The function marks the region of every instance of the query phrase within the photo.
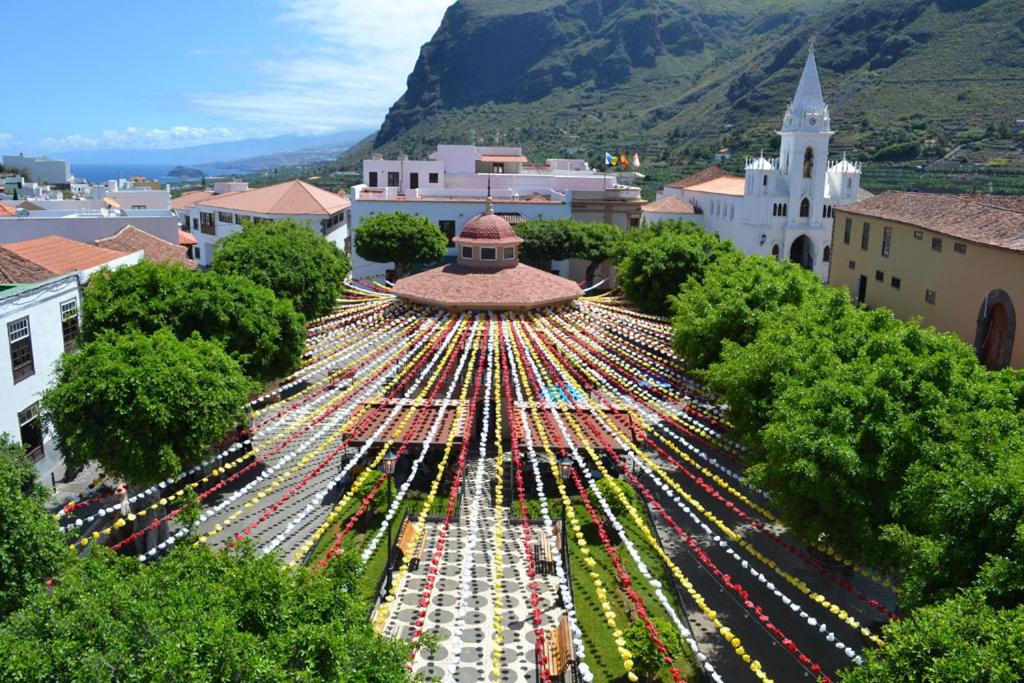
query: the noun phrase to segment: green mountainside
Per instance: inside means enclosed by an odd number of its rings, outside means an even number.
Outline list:
[[[895,159],[942,154],[964,139],[991,137],[998,131],[1013,139],[1015,120],[1024,118],[1024,7],[1021,0],[586,0],[460,0],[450,7],[432,40],[423,47],[404,95],[394,104],[376,137],[349,153],[348,162],[359,160],[371,150],[422,156],[439,143],[522,144],[531,156],[572,154],[594,161],[606,151],[639,151],[642,158],[678,168],[724,144],[742,153],[776,149],[775,131],[796,86],[808,47],[813,40],[823,88],[833,117],[834,151],[849,151],[854,157]]]

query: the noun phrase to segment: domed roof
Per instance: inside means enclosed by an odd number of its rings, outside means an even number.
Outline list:
[[[475,239],[492,241],[518,238],[515,232],[506,219],[492,213],[486,212],[469,220],[464,226],[459,236],[463,239]]]

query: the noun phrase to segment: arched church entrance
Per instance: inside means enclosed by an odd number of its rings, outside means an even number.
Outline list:
[[[980,362],[990,369],[994,370],[1003,369],[1009,365],[1012,353],[1016,322],[1013,304],[1008,294],[1002,290],[993,290],[986,295],[979,312],[975,342],[975,348]]]
[[[790,261],[797,263],[807,270],[813,269],[814,262],[813,249],[813,245],[810,239],[805,235],[801,235],[791,244],[789,256]]]

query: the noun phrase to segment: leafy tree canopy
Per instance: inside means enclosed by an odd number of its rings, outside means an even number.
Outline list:
[[[83,346],[79,353],[64,355],[55,367],[55,383],[42,397],[43,419],[55,429],[57,445],[69,466],[81,466],[93,460],[108,472],[137,484],[149,484],[203,460],[211,443],[245,420],[245,402],[253,385],[243,374],[237,363],[216,343],[205,341],[196,334],[182,341],[166,328],[149,336],[136,332],[120,333],[108,330]]]
[[[307,225],[291,219],[247,225],[241,231],[219,241],[214,255],[213,270],[219,273],[242,275],[271,290],[277,295],[291,300],[296,310],[309,319],[323,315],[331,310],[343,287],[343,281],[351,269],[347,256],[333,244],[315,232]]]
[[[201,547],[180,547],[159,563],[146,564],[102,550],[74,564],[60,579],[52,593],[37,593],[28,607],[12,615],[0,633],[0,678],[6,681],[255,681],[341,681],[359,683],[394,683],[411,680],[405,670],[409,645],[376,635],[366,616],[370,608],[358,597],[352,563],[334,562],[318,575],[305,568],[283,569],[274,555],[260,556],[248,546],[234,552],[217,552]]]
[[[677,352],[693,368],[704,368],[719,359],[722,343],[728,340],[744,346],[755,338],[763,320],[785,305],[800,305],[807,301],[825,298],[830,292],[814,274],[793,263],[760,256],[745,256],[736,250],[723,255],[707,265],[700,282],[695,279],[693,286],[685,286],[679,294],[670,299],[674,317],[674,345]]]
[[[167,326],[181,340],[198,331],[205,339],[218,341],[249,375],[264,380],[282,376],[294,369],[301,358],[306,337],[302,317],[294,309],[290,300],[277,298],[271,290],[241,275],[192,271],[180,266],[143,261],[135,265],[100,274],[91,278],[83,300],[81,337],[84,342],[92,341],[105,330],[153,332]]]
[[[54,575],[69,557],[67,546],[54,519],[43,507],[48,497],[47,490],[38,483],[36,471],[28,459],[22,446],[12,441],[8,435],[4,434],[0,436],[0,528],[0,619],[21,605],[26,597],[40,587],[43,580]]]
[[[885,647],[866,651],[864,664],[841,675],[843,683],[1001,683],[1022,680],[1024,674],[1024,605],[1004,610],[994,609],[972,592],[936,605],[920,609],[907,619],[893,622],[884,628]]]
[[[643,620],[636,618],[624,632],[625,646],[632,654],[634,665],[633,670],[641,681],[656,681],[660,672],[667,670],[663,655],[659,652]],[[686,650],[678,630],[673,624],[662,618],[652,618],[652,622],[657,629],[659,638],[673,660],[677,662],[686,656]]]
[[[614,225],[603,223],[587,223],[569,219],[539,219],[527,221],[515,226],[516,233],[525,240],[519,250],[524,259],[545,262],[577,258],[589,261],[586,277],[588,281],[593,279],[596,270],[602,262],[614,257],[618,253],[623,237],[622,229]]]
[[[448,239],[440,229],[426,218],[399,212],[371,216],[362,220],[355,233],[355,249],[357,254],[368,261],[377,262],[395,262],[398,279],[407,275],[415,265],[422,265],[435,263],[443,259],[448,250]]]
[[[678,221],[663,221],[628,233],[619,251],[617,272],[619,284],[629,299],[641,308],[652,313],[665,314],[669,309],[668,297],[678,293],[683,283],[691,276],[699,283],[708,264],[732,250],[731,244],[722,242],[693,223]]]

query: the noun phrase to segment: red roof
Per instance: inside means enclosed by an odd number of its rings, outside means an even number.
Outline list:
[[[641,212],[664,214],[695,214],[695,209],[691,203],[672,195],[668,195],[664,197],[641,207]]]
[[[152,262],[163,262],[183,264],[194,269],[197,265],[187,257],[187,251],[186,247],[171,243],[128,224],[115,235],[95,241],[96,245],[124,253],[132,253],[143,250],[145,259]]]
[[[838,207],[839,210],[861,216],[908,224],[957,239],[1008,250],[1024,252],[1024,197],[997,197],[981,195],[957,195],[888,191],[864,200]]]
[[[470,219],[464,226],[458,238],[466,240],[483,240],[492,241],[496,240],[519,239],[509,222],[500,216],[493,213],[484,213]]]
[[[44,281],[56,275],[56,274],[4,247],[0,246],[0,283],[9,284],[25,284]]]
[[[16,216],[16,208],[13,206],[4,202],[0,202],[0,217],[12,217]]]
[[[178,244],[184,246],[191,246],[199,244],[194,236],[190,232],[183,230],[179,229],[178,234]]]
[[[55,274],[62,274],[77,270],[87,270],[123,257],[125,253],[80,242],[60,236],[49,236],[21,242],[5,244],[5,248]]]
[[[575,282],[544,271],[521,264],[511,268],[495,269],[479,269],[453,264],[436,268],[398,280],[393,290],[397,297],[413,302],[453,310],[524,310],[567,303],[582,295],[582,290]]]
[[[196,203],[214,196],[212,192],[204,190],[188,191],[171,200],[171,210],[179,210],[193,207]]]
[[[293,180],[287,182],[243,192],[220,194],[195,203],[199,206],[261,214],[296,215],[332,215],[351,206],[351,202],[346,198],[319,188],[300,180]]]
[[[679,189],[683,189],[723,177],[734,177],[716,165],[712,165],[696,173],[678,180],[666,184],[666,187]]]

